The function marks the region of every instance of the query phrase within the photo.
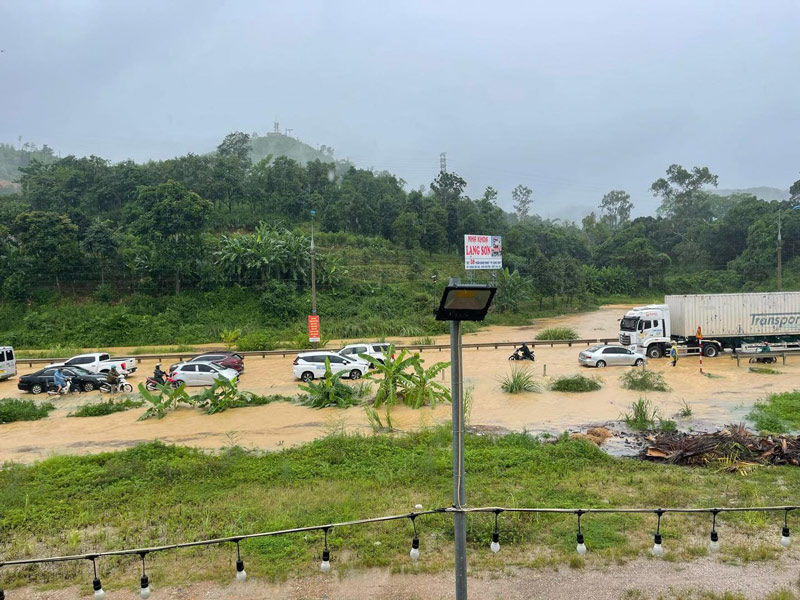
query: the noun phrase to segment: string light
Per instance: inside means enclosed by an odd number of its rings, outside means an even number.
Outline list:
[[[320,565],[320,569],[322,573],[327,573],[331,570],[330,557],[330,553],[328,547],[328,533],[329,527],[326,527],[323,529],[324,533],[324,548],[322,554],[322,561]]]
[[[496,553],[500,549],[498,516],[503,512],[576,515],[578,519],[578,545],[576,549],[581,556],[586,552],[580,519],[586,513],[605,514],[656,514],[658,518],[652,551],[655,556],[664,556],[660,529],[661,517],[667,513],[706,513],[712,515],[712,543],[719,541],[716,529],[716,515],[723,512],[761,512],[784,511],[784,520],[780,542],[785,548],[790,545],[788,514],[800,506],[779,506],[712,508],[600,508],[578,509],[571,508],[481,507],[469,508],[456,506],[396,515],[391,515],[323,525],[317,525],[219,538],[177,543],[146,548],[115,550],[97,553],[0,561],[0,568],[12,566],[85,560],[90,560],[93,565],[93,587],[95,600],[104,600],[106,595],[97,572],[96,559],[101,557],[139,555],[142,561],[142,572],[140,598],[147,600],[152,593],[146,573],[145,558],[147,554],[175,549],[233,543],[237,544],[237,580],[245,580],[246,574],[240,552],[240,542],[243,540],[315,531],[324,531],[324,548],[320,568],[323,573],[330,572],[330,552],[328,546],[328,531],[333,528],[391,521],[410,518],[414,527],[414,537],[412,541],[412,560],[418,558],[419,541],[415,518],[425,515],[456,513],[494,513],[495,519],[491,550]],[[0,600],[5,600],[5,592],[0,588]]]
[[[494,528],[492,536],[492,540],[490,546],[490,550],[494,553],[499,552],[500,548],[499,538],[498,519],[499,514],[503,511],[497,509],[493,512],[495,513]]]
[[[655,511],[657,515],[657,529],[654,538],[654,544],[651,551],[653,555],[657,557],[661,557],[665,554],[662,545],[662,537],[660,533],[660,528],[661,518],[664,512],[663,509],[660,508]]]
[[[577,543],[576,550],[578,554],[582,556],[587,553],[587,548],[584,540],[584,536],[581,530],[581,517],[585,511],[581,510],[576,511],[577,517]]]
[[[106,595],[105,591],[103,590],[101,582],[97,574],[96,560],[97,556],[92,556],[91,559],[93,566],[93,571],[94,575],[93,584],[94,596],[95,600],[104,600]]]
[[[790,531],[788,525],[788,516],[790,509],[787,508],[785,512],[785,518],[781,536],[780,543],[783,547],[787,548],[791,545]]]
[[[711,553],[715,553],[719,551],[720,545],[718,535],[716,529],[716,518],[719,510],[715,509],[712,512],[712,528],[710,536],[710,542],[708,548]]]
[[[236,573],[235,577],[236,581],[245,581],[247,577],[247,574],[244,568],[244,563],[241,558],[240,549],[240,540],[235,540],[237,550]]]
[[[416,527],[416,514],[412,514],[409,518],[411,519],[414,531],[412,542],[412,546],[409,554],[412,560],[415,562],[419,559],[420,554],[419,547],[419,540]]]

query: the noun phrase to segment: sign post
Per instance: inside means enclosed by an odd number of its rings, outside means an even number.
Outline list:
[[[468,234],[464,236],[464,246],[465,270],[491,270],[502,269],[502,237],[498,236],[478,235]]]
[[[309,315],[308,320],[309,342],[316,343],[320,343],[320,322],[319,315]]]
[[[699,351],[700,355],[699,359],[700,373],[703,374],[703,356],[702,337],[702,333],[701,328],[699,325],[697,328],[696,336],[699,342]]]

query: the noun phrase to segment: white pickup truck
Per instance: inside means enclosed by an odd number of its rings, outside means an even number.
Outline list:
[[[57,363],[47,367],[60,366],[76,366],[81,367],[93,373],[107,373],[113,367],[125,375],[129,375],[137,370],[135,358],[118,358],[112,359],[109,353],[90,353],[75,356],[63,363]]]

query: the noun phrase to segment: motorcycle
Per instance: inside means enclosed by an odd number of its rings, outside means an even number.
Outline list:
[[[73,384],[73,380],[72,377],[66,377],[66,383],[59,392],[57,385],[51,382],[48,385],[47,395],[65,395],[68,393],[72,393],[76,391],[80,393],[82,391],[78,383]]]
[[[100,383],[99,390],[102,392],[109,393],[120,392],[131,393],[133,389],[132,385],[126,381],[125,376],[120,374],[118,377],[116,384],[111,384],[107,382]]]
[[[177,388],[181,384],[173,378],[171,373],[166,373],[163,381],[160,381],[154,377],[151,376],[146,378],[145,386],[148,391],[156,391],[160,385],[167,385],[173,388]]]
[[[520,347],[515,349],[513,353],[509,356],[508,360],[515,361],[519,361],[526,360],[535,361],[535,354],[527,345],[523,343]]]

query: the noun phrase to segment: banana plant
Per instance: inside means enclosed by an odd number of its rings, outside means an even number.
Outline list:
[[[344,371],[334,374],[331,372],[329,359],[326,356],[325,363],[326,368],[325,375],[317,382],[312,381],[305,385],[299,385],[298,387],[307,393],[307,398],[306,405],[316,408],[322,408],[330,406],[345,407],[350,406],[358,402],[354,397],[354,393],[352,388],[341,381],[341,379],[345,373]]]
[[[408,406],[415,409],[428,405],[432,408],[438,403],[451,401],[450,389],[434,380],[437,375],[443,370],[449,366],[450,362],[439,362],[426,369],[420,359],[412,363],[414,371],[408,378],[403,396],[404,403]]]
[[[164,417],[167,411],[175,408],[179,402],[186,402],[193,403],[191,398],[185,389],[185,385],[182,381],[180,386],[174,389],[168,385],[158,385],[158,394],[150,392],[143,383],[139,383],[138,387],[141,397],[150,405],[146,411],[139,417],[139,421],[154,417],[160,419]]]

